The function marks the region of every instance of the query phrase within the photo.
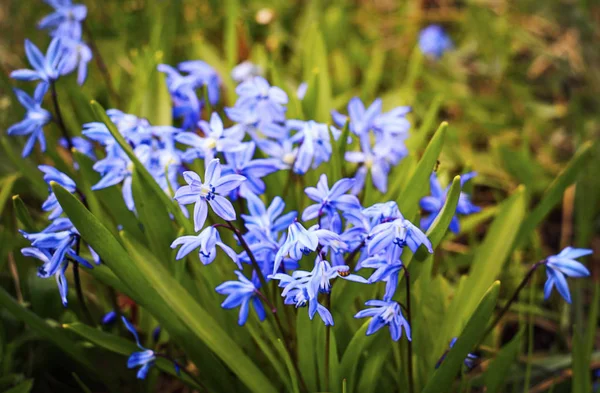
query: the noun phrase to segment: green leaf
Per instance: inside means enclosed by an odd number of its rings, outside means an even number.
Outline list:
[[[520,350],[521,344],[521,338],[523,334],[523,328],[512,338],[510,342],[503,347],[489,365],[484,374],[484,382],[487,389],[486,393],[493,393],[500,392],[506,381],[511,367],[514,364]]]
[[[593,142],[587,142],[580,148],[564,170],[560,173],[544,193],[543,197],[537,206],[530,212],[518,231],[517,240],[515,247],[520,248],[528,241],[531,234],[540,223],[561,200],[565,190],[575,181],[590,158],[593,145]]]
[[[292,391],[294,393],[299,393],[298,378],[297,374],[292,363],[292,361],[289,356],[282,356],[285,360],[286,366],[290,375]],[[280,353],[288,353],[283,342],[281,339],[277,339]]]
[[[4,177],[0,183],[0,216],[1,216],[13,188],[15,182],[19,177],[18,173]]]
[[[406,145],[409,151],[420,151],[424,149],[427,141],[435,130],[434,125],[438,117],[438,113],[440,109],[443,99],[442,94],[437,94],[434,98],[428,108],[419,128],[414,132],[411,135],[406,141]]]
[[[237,0],[227,0],[224,9],[226,14],[225,17],[224,39],[226,64],[229,70],[237,65],[238,61],[238,43],[236,25],[239,13],[239,4]]]
[[[454,346],[450,350],[441,365],[430,378],[422,392],[423,393],[444,393],[452,388],[453,382],[461,367],[465,358],[479,342],[485,333],[485,329],[494,310],[498,298],[500,283],[496,280],[480,300],[478,305],[459,337]]]
[[[178,341],[182,348],[198,358],[202,358],[203,353],[196,343],[203,342],[228,366],[251,391],[273,393],[277,391],[262,372],[245,354],[241,349],[199,305],[188,293],[155,258],[152,254],[130,236],[122,233],[122,238],[132,256],[131,257],[107,229],[71,194],[57,183],[52,182],[51,186],[65,212],[86,242],[91,245],[104,261],[136,296],[135,300],[150,311],[165,329]],[[197,362],[197,366],[203,366],[203,362]]]
[[[132,191],[137,213],[144,230],[149,247],[164,265],[171,261],[171,252],[170,245],[175,237],[173,225],[167,210],[159,197],[150,189],[150,185],[145,181],[140,174],[139,170],[135,169],[132,175]]]
[[[30,190],[37,198],[42,199],[47,198],[48,190],[47,184],[43,180],[42,173],[38,170],[36,166],[32,164],[30,160],[23,158],[14,153],[19,150],[13,147],[6,137],[1,137],[0,142],[6,156],[25,178],[29,181],[31,186]]]
[[[133,341],[108,333],[102,331],[80,323],[64,324],[63,328],[78,335],[82,338],[101,348],[111,352],[127,356],[134,352],[140,350]],[[177,377],[193,388],[200,389],[196,382],[183,372],[180,376],[175,371],[173,363],[163,358],[156,359],[156,365],[160,370]]]
[[[97,368],[83,347],[78,345],[62,331],[52,326],[34,313],[26,309],[10,296],[4,289],[0,287],[0,306],[9,312],[16,318],[20,320],[37,333],[41,337],[54,344],[77,362],[86,368],[92,374],[98,376]]]
[[[364,80],[362,88],[362,96],[366,99],[371,99],[376,92],[382,80],[387,51],[383,48],[381,44],[378,44],[373,47],[371,51],[370,61],[365,71]]]
[[[525,187],[520,187],[511,197],[502,204],[501,209],[487,233],[486,237],[476,251],[469,274],[464,283],[458,290],[449,308],[446,320],[440,333],[436,349],[442,352],[447,344],[447,340],[455,336],[460,330],[463,324],[475,309],[478,301],[500,273],[513,248],[516,237],[515,229],[521,225],[526,213]]]
[[[448,123],[442,122],[436,132],[426,149],[421,159],[418,163],[408,182],[399,195],[398,204],[400,210],[407,219],[412,220],[418,211],[420,198],[426,195],[429,185],[429,180],[441,151],[444,143]]]
[[[5,391],[5,393],[29,393],[33,387],[33,383],[34,381],[33,379],[29,379],[20,383],[16,386],[12,388]]]
[[[329,111],[332,106],[332,98],[331,85],[327,57],[327,49],[321,32],[315,22],[310,28],[305,41],[302,46],[303,70],[304,81],[309,81],[306,95],[303,101],[304,111],[308,119],[314,119],[315,121],[325,123],[330,119],[330,115]]]
[[[342,356],[339,368],[339,379],[346,380],[348,387],[348,391],[352,392],[357,380],[356,370],[361,356],[374,341],[372,337],[366,336],[366,333],[370,320],[368,320],[356,331]],[[339,385],[333,385],[335,391],[339,391]]]
[[[175,203],[160,187],[153,177],[138,159],[130,146],[107,115],[103,107],[92,99],[91,105],[98,121],[103,122],[107,127],[111,134],[133,163],[136,169],[152,191],[162,200],[164,205],[175,218],[180,225],[185,228],[188,233],[193,233],[193,227],[190,221],[186,219],[181,210]]]
[[[13,207],[17,218],[21,224],[21,228],[27,232],[36,232],[36,227],[32,218],[26,206],[22,200],[19,195],[15,195],[12,197],[13,203]]]

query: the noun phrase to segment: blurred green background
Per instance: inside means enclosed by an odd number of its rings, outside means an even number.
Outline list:
[[[225,106],[234,105],[234,85],[228,74],[233,66],[247,59],[263,67],[273,83],[277,79],[289,93],[313,74],[302,66],[313,50],[306,39],[317,28],[323,35],[334,107],[343,112],[349,99],[358,95],[367,103],[382,96],[385,110],[400,105],[412,105],[413,130],[429,117],[451,124],[438,168],[444,185],[453,175],[476,169],[474,203],[485,208],[482,213],[463,220],[465,234],[444,241],[444,267],[451,274],[467,269],[470,262],[469,244],[481,238],[496,206],[522,184],[526,185],[530,207],[535,204],[584,142],[597,140],[600,133],[600,4],[591,0],[519,1],[487,0],[359,1],[287,1],[105,0],[82,2],[88,6],[87,22],[119,93],[120,103],[109,95],[97,66],[90,63],[90,76],[79,97],[71,94],[75,82],[72,77],[59,86],[59,95],[68,107],[65,118],[73,130],[81,119],[92,119],[77,103],[85,97],[94,97],[105,107],[115,107],[148,119],[155,124],[169,124],[171,105],[162,76],[155,70],[158,63],[175,64],[182,60],[201,59],[215,67],[224,80]],[[6,138],[5,129],[23,116],[11,92],[8,72],[25,66],[23,39],[27,38],[44,47],[49,38],[34,26],[50,9],[38,0],[7,0],[0,2],[0,65],[3,71],[0,89],[0,126],[3,135],[0,162],[0,283],[31,302],[32,309],[40,316],[68,321],[57,297],[54,283],[37,280],[30,270],[34,265],[12,250],[25,244],[16,231],[16,222],[9,203],[11,195],[19,193],[28,206],[38,206],[45,196],[45,185],[33,182],[21,168],[44,160],[38,151],[25,164],[19,159],[20,141]],[[600,149],[595,144],[590,162],[578,169],[578,183],[556,199],[530,244],[515,255],[523,262],[534,261],[569,244],[600,250]],[[555,375],[562,375],[565,357],[551,358],[549,353],[569,353],[573,344],[565,338],[573,323],[582,326],[593,284],[599,279],[598,252],[588,263],[593,277],[588,283],[574,282],[574,305],[571,309],[559,302],[534,309],[531,325],[537,336],[528,353],[555,361]],[[69,373],[48,373],[47,364],[71,361],[32,333],[15,334],[16,323],[0,330],[0,358],[12,359],[1,364],[0,377],[15,369],[46,382],[50,391],[60,391]],[[438,61],[424,58],[416,48],[420,29],[432,23],[443,25],[456,45]],[[512,293],[527,267],[511,263],[502,273],[502,296]],[[540,377],[531,392],[547,391],[539,387],[548,379]],[[322,108],[319,121],[328,121],[328,108]],[[117,367],[105,357],[101,367]],[[593,347],[600,348],[599,337]]]

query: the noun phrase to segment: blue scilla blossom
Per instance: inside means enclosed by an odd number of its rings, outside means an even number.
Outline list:
[[[316,233],[307,230],[298,222],[293,222],[288,229],[288,234],[285,242],[277,253],[274,264],[273,274],[277,273],[284,257],[288,257],[296,261],[301,259],[303,255],[307,255],[316,250],[319,244],[319,239]]]
[[[111,310],[102,317],[101,322],[102,325],[110,325],[114,323],[117,319],[118,315],[116,311],[115,310]]]
[[[282,169],[291,169],[295,164],[298,151],[298,147],[295,147],[292,141],[286,139],[279,142],[266,139],[263,139],[256,142],[261,151],[271,158],[276,159],[281,170]],[[294,171],[298,174],[298,169]]]
[[[46,16],[38,24],[38,28],[43,29],[50,30],[51,35],[76,39],[80,39],[82,35],[82,23],[85,19],[87,15],[87,9],[85,5],[77,4],[73,4],[71,0],[45,0],[46,3],[54,8],[54,12]]]
[[[452,41],[443,28],[438,25],[431,25],[421,30],[419,37],[419,49],[426,55],[436,59],[440,58],[445,52],[453,47]]]
[[[318,293],[330,293],[331,289],[331,280],[337,277],[339,277],[345,280],[361,283],[369,283],[366,279],[358,275],[353,274],[349,274],[349,267],[345,265],[333,266],[327,261],[322,259],[316,262],[314,268],[311,273],[310,288],[310,293],[312,297],[316,297]]]
[[[377,223],[381,223],[391,221],[402,217],[396,202],[392,201],[388,201],[390,202],[377,203],[369,207],[365,208],[362,212],[364,216],[374,219]]]
[[[135,328],[126,317],[122,316],[122,320],[126,327],[133,335],[137,345],[142,351],[133,352],[128,359],[127,363],[127,367],[131,369],[132,368],[140,367],[137,373],[137,379],[145,379],[150,369],[154,364],[157,357],[154,351],[146,348],[141,345],[138,334]]]
[[[134,168],[133,162],[129,158],[118,145],[114,144],[107,147],[108,153],[105,158],[96,162],[93,167],[96,171],[101,173],[102,177],[91,189],[95,191],[122,183],[122,193],[125,203],[129,210],[133,211],[135,207],[132,190],[132,176]],[[143,164],[147,163],[150,158],[150,147],[147,145],[140,145],[134,149],[134,153],[139,160]]]
[[[73,146],[76,150],[94,160],[96,160],[96,157],[93,143],[89,140],[82,137],[76,136],[74,137],[70,137],[70,140]],[[66,149],[67,149],[69,145],[65,137],[61,137],[59,140],[59,145]]]
[[[58,218],[52,222],[49,226],[39,233],[28,233],[21,231],[22,235],[31,242],[31,247],[26,247],[21,250],[23,255],[39,259],[42,263],[37,272],[38,277],[43,278],[55,277],[63,305],[67,306],[68,283],[65,276],[65,272],[68,267],[69,259],[90,269],[94,267],[84,259],[80,257],[74,248],[79,238],[79,234],[68,219],[64,218]]]
[[[255,64],[248,60],[246,60],[234,67],[231,72],[231,76],[233,80],[239,83],[249,80],[257,76],[263,76],[263,70],[260,66]]]
[[[329,190],[327,175],[322,174],[316,187],[306,187],[305,192],[309,198],[318,203],[309,206],[305,209],[302,215],[302,220],[305,221],[319,217],[324,213],[330,216],[337,214],[337,210],[348,211],[361,208],[358,198],[354,195],[345,194],[352,188],[355,181],[354,179],[342,179],[338,181]]]
[[[122,135],[129,144],[135,147],[141,144],[150,144],[153,136],[152,127],[147,119],[140,118],[134,115],[125,113],[116,109],[108,109],[106,113]],[[104,123],[98,122],[91,122],[83,125],[83,135],[92,140],[98,142],[104,146],[108,146],[117,144],[115,140]]]
[[[250,194],[258,195],[264,193],[266,188],[265,184],[262,178],[281,169],[279,163],[276,159],[268,158],[263,158],[253,159],[256,146],[254,142],[248,142],[240,145],[237,150],[224,153],[226,164],[222,166],[224,174],[237,174],[245,177],[246,181],[242,183],[239,189],[239,195],[245,197]]]
[[[240,107],[236,106],[234,107],[225,108],[225,113],[230,120],[236,123],[233,127],[238,128],[249,135],[257,142],[266,137],[281,141],[288,137],[289,132],[282,120],[275,121],[266,116],[264,116],[259,112],[257,107],[247,106]]]
[[[41,165],[37,168],[44,173],[43,179],[49,186],[51,182],[55,182],[59,184],[71,193],[76,192],[76,184],[71,178],[53,167],[46,165]],[[48,218],[49,220],[53,220],[57,218],[62,214],[63,210],[50,187],[50,194],[42,206],[43,211],[51,212]]]
[[[341,134],[341,131],[334,127],[326,124],[308,121],[291,120],[287,122],[288,128],[299,131],[289,139],[294,143],[300,143],[293,168],[295,173],[300,174],[305,174],[311,166],[315,170],[321,163],[329,161],[332,153],[332,145],[330,133],[336,141]]]
[[[177,251],[176,259],[179,260],[183,258],[195,249],[199,248],[199,257],[202,263],[205,265],[212,263],[216,256],[216,246],[218,246],[241,268],[238,262],[237,254],[233,249],[222,242],[219,234],[216,228],[210,226],[202,230],[198,235],[192,236],[182,236],[176,239],[172,242],[171,247],[173,249],[181,245],[181,248]]]
[[[209,204],[217,215],[227,221],[231,221],[236,219],[236,214],[231,202],[220,194],[226,194],[240,186],[245,179],[243,176],[234,174],[221,176],[221,165],[218,159],[213,159],[207,165],[203,184],[199,175],[192,171],[187,171],[182,174],[187,185],[179,188],[176,192],[174,198],[181,205],[195,204],[193,217],[194,219],[195,230],[198,231],[203,227],[207,217]]]
[[[61,44],[64,51],[63,66],[61,70],[61,75],[69,74],[77,69],[77,81],[79,85],[83,85],[87,77],[88,68],[88,64],[92,57],[92,52],[86,43],[78,39],[66,38],[61,38]]]
[[[244,221],[245,226],[251,234],[256,232],[264,234],[264,236],[273,241],[278,239],[280,232],[291,226],[297,216],[297,211],[292,211],[282,215],[285,208],[285,203],[281,197],[277,196],[274,198],[268,208],[259,197],[253,194],[248,194],[246,198],[249,214],[242,214],[241,216]]]
[[[250,302],[252,303],[254,310],[261,321],[265,320],[266,313],[258,294],[259,288],[259,283],[255,280],[250,281],[239,271],[235,271],[239,281],[227,281],[216,287],[216,293],[228,296],[220,306],[226,309],[231,309],[236,307],[240,307],[238,323],[241,326],[246,323],[249,313]]]
[[[369,283],[373,283],[381,281],[386,283],[385,293],[383,299],[385,301],[390,301],[393,297],[398,286],[399,274],[404,267],[404,266],[400,258],[402,253],[402,248],[398,247],[394,247],[389,251],[385,251],[373,256],[367,258],[361,262],[361,268],[372,268],[376,269],[368,279]]]
[[[442,189],[435,172],[433,172],[430,178],[430,186],[432,195],[423,197],[420,201],[420,207],[431,214],[422,218],[420,223],[423,230],[428,230],[431,225],[441,210],[445,203],[450,186]],[[460,229],[458,214],[467,215],[479,212],[482,209],[472,203],[468,194],[461,192],[457,206],[456,213],[453,217],[450,223],[450,230],[455,233],[458,233]],[[469,180],[476,176],[476,172],[471,172],[461,176],[461,188]]]
[[[308,285],[304,284],[293,288],[286,293],[284,301],[284,304],[289,305],[295,305],[296,308],[308,306],[308,311],[309,317],[312,321],[317,313],[325,325],[326,326],[333,326],[334,322],[333,318],[329,310],[324,306],[319,303],[317,297],[310,298],[309,294]]]
[[[239,97],[234,107],[243,108],[254,108],[264,123],[275,122],[281,122],[285,121],[285,114],[286,110],[285,106],[288,102],[287,94],[280,88],[270,85],[265,78],[258,76],[239,84],[235,90]]]
[[[391,221],[384,222],[375,226],[369,235],[370,239],[368,243],[368,251],[370,255],[376,254],[385,249],[393,245],[400,247],[408,246],[412,252],[416,252],[420,245],[424,245],[430,253],[433,253],[432,245],[428,238],[421,230],[401,215]]]
[[[373,185],[382,193],[387,192],[387,186],[388,176],[390,169],[390,164],[388,160],[392,148],[390,142],[377,144],[372,148],[368,137],[359,139],[362,151],[357,152],[353,151],[345,153],[345,160],[349,162],[360,164],[355,174],[354,178],[356,181],[352,191],[354,194],[358,194],[363,188],[368,174],[370,171]]]
[[[574,277],[576,278],[589,276],[590,272],[584,265],[576,260],[577,258],[589,255],[594,252],[590,249],[583,249],[567,247],[558,254],[550,256],[545,260],[547,279],[544,288],[545,300],[549,297],[554,286],[561,296],[569,303],[571,303],[571,297],[566,277]]]
[[[30,135],[22,152],[22,157],[27,157],[33,149],[35,143],[37,140],[43,153],[46,149],[46,141],[43,128],[52,118],[51,113],[41,107],[44,96],[48,88],[48,84],[39,84],[35,90],[32,98],[23,91],[19,89],[14,89],[17,98],[26,111],[24,119],[8,128],[8,135]]]
[[[190,61],[184,61],[178,65],[179,70],[188,73],[196,79],[198,87],[203,86],[206,88],[209,101],[211,105],[215,105],[218,103],[220,95],[220,79],[215,69],[205,62],[198,60],[194,60]]]
[[[157,70],[167,75],[166,82],[168,90],[171,96],[173,108],[173,118],[182,118],[182,127],[185,129],[194,129],[197,123],[200,119],[203,102],[198,96],[196,90],[199,84],[196,78],[192,75],[182,75],[178,70],[171,66],[164,64],[159,64]]]
[[[308,85],[306,82],[302,82],[298,87],[296,91],[296,95],[298,99],[303,100],[305,96],[308,89]]]
[[[218,152],[225,152],[238,150],[242,148],[240,145],[244,135],[242,130],[236,128],[225,130],[221,119],[217,113],[212,113],[209,123],[202,121],[198,124],[204,133],[204,138],[193,132],[183,132],[176,135],[174,139],[178,142],[193,147],[185,153],[184,158],[189,161],[198,158],[205,158],[207,161],[213,159]]]
[[[358,97],[354,97],[349,101],[348,108],[348,117],[345,116],[336,111],[332,111],[332,116],[334,121],[339,127],[343,127],[348,120],[350,131],[357,135],[363,135],[369,132],[373,127],[374,121],[381,112],[382,108],[382,99],[376,99],[366,110],[362,101]]]
[[[10,75],[13,79],[24,81],[33,81],[40,80],[43,85],[48,84],[56,80],[61,74],[64,64],[64,56],[65,52],[60,38],[54,38],[49,45],[45,56],[32,42],[27,39],[25,41],[25,51],[29,62],[33,69],[21,69],[13,71]]]
[[[371,308],[359,311],[355,316],[355,318],[359,318],[372,317],[371,321],[368,326],[366,333],[367,335],[371,335],[383,327],[388,325],[392,339],[397,342],[402,336],[402,330],[404,330],[409,341],[411,340],[411,328],[408,322],[403,315],[399,303],[392,301],[370,300],[365,303],[365,305],[373,307]]]

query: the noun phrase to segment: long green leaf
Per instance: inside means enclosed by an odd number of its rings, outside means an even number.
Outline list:
[[[505,383],[510,369],[514,364],[519,352],[521,345],[521,338],[523,334],[523,330],[520,330],[511,340],[509,343],[504,346],[490,364],[484,374],[484,380],[487,393],[498,393]]]
[[[33,387],[33,383],[34,381],[33,379],[29,379],[20,383],[12,388],[5,391],[5,393],[29,393]]]
[[[19,195],[15,195],[12,197],[13,201],[13,206],[17,219],[21,222],[22,228],[27,232],[35,232],[36,228],[35,224],[26,206],[22,200]]]
[[[409,181],[399,195],[398,204],[400,210],[407,219],[411,220],[415,217],[418,210],[418,201],[426,194],[429,183],[429,179],[442,149],[447,129],[448,123],[442,122],[426,149],[422,157],[414,171]]]
[[[134,352],[139,350],[136,344],[132,341],[91,327],[80,323],[64,324],[63,328],[74,333],[97,346],[111,352],[127,356]],[[163,371],[179,378],[191,387],[198,389],[201,388],[191,378],[184,373],[180,375],[176,372],[172,363],[166,359],[159,357],[156,361],[156,366]]]
[[[347,381],[348,391],[352,391],[358,380],[356,373],[356,369],[362,354],[374,341],[372,337],[365,336],[370,321],[366,321],[355,333],[342,356],[339,368],[339,379]],[[340,385],[334,385],[334,391],[339,391]]]
[[[540,202],[531,213],[529,213],[526,219],[520,227],[518,233],[515,247],[518,248],[524,245],[528,240],[531,234],[540,223],[561,200],[566,188],[574,183],[591,156],[593,142],[587,142],[580,148],[564,170],[559,174],[545,192]]]
[[[497,280],[487,291],[481,299],[475,311],[470,318],[455,344],[449,352],[439,368],[428,381],[422,393],[443,393],[450,390],[464,360],[468,354],[480,340],[485,332],[485,328],[489,320],[492,315],[498,298],[500,284]]]

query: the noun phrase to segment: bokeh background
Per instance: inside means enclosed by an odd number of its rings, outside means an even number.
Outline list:
[[[156,64],[195,59],[207,61],[223,76],[225,106],[234,104],[234,86],[229,74],[232,67],[248,59],[268,72],[275,63],[280,79],[290,91],[311,77],[310,70],[303,69],[303,59],[313,52],[304,39],[316,25],[324,36],[334,106],[343,112],[350,97],[359,96],[367,103],[380,96],[386,110],[399,105],[411,105],[414,130],[429,116],[449,122],[449,133],[437,168],[446,183],[452,175],[477,170],[472,201],[485,209],[462,222],[469,234],[451,238],[444,243],[445,259],[441,268],[455,273],[468,268],[470,241],[483,235],[497,203],[525,183],[533,206],[582,144],[599,139],[600,130],[600,4],[591,0],[527,0],[317,1],[104,0],[83,2],[88,8],[87,23],[122,100],[117,104],[103,83],[85,83],[80,97],[68,93],[76,81],[61,84],[59,94],[72,102],[92,96],[106,107],[115,106],[161,125],[170,120],[170,103],[163,76],[156,71]],[[20,141],[6,138],[5,129],[23,116],[12,94],[8,72],[26,66],[23,45],[25,37],[37,43],[47,42],[46,33],[36,29],[36,24],[50,9],[38,0],[5,0],[0,3],[0,126],[3,141],[0,162],[0,283],[30,301],[32,309],[41,316],[67,321],[69,311],[62,309],[53,282],[39,282],[32,273],[34,265],[4,245],[20,243],[9,205],[10,195],[19,194],[29,206],[38,206],[43,199],[31,190],[31,184],[10,158],[10,150],[19,157]],[[600,250],[600,152],[596,145],[589,163],[578,170],[578,183],[565,192],[537,231],[526,257],[548,255],[569,244]],[[16,334],[8,324],[0,330],[0,379],[19,369],[43,382],[49,391],[78,391],[72,384],[68,358],[30,332]],[[582,323],[589,303],[591,282],[598,282],[600,272],[597,255],[588,263],[593,278],[587,283],[573,283],[574,301],[572,309],[558,303],[552,307],[534,306],[532,324],[536,339],[528,343],[531,353],[551,360],[545,365],[559,376],[570,368],[564,368],[565,355],[549,356],[555,353],[568,353],[572,346],[567,333],[573,323]],[[417,48],[419,31],[430,23],[443,26],[455,45],[438,60],[423,57]],[[512,263],[502,272],[503,292],[512,293],[526,267]],[[543,392],[548,373],[534,374],[530,392]],[[90,81],[103,79],[97,65],[90,64]],[[77,113],[65,113],[65,120],[74,126]],[[524,321],[516,320],[512,329],[514,333]],[[600,337],[595,338],[594,348],[600,348]],[[166,385],[175,392],[180,385]],[[560,391],[570,391],[567,382]],[[115,367],[108,362],[99,367]]]

